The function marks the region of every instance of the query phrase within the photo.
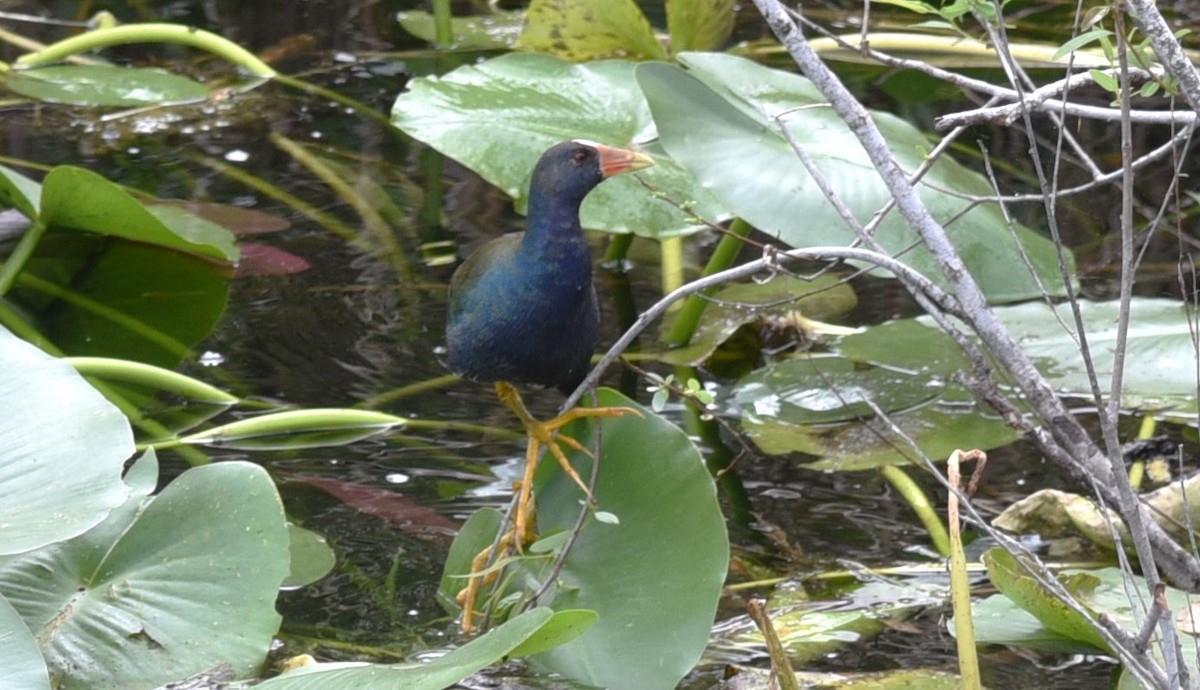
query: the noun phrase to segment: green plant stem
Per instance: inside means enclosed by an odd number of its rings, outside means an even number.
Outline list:
[[[526,438],[524,432],[517,432],[510,429],[479,424],[428,419],[407,419],[406,430],[441,430],[458,431],[482,434],[505,440],[522,440]]]
[[[748,614],[763,634],[765,644],[772,668],[778,681],[778,687],[782,690],[801,690],[786,650],[765,610],[765,601],[761,599],[751,599],[747,605]]]
[[[664,339],[664,344],[670,347],[680,347],[687,344],[693,336],[708,303],[704,297],[712,292],[714,288],[688,297]],[[739,218],[734,220],[730,227],[728,234],[723,235],[702,273],[702,278],[729,268],[736,259],[744,243],[744,239],[752,229],[750,225]]]
[[[904,498],[909,504],[925,527],[936,550],[943,556],[948,556],[950,552],[949,536],[946,529],[924,491],[912,479],[902,468],[895,466],[885,466],[880,469],[884,477]]]
[[[1138,460],[1131,464],[1129,470],[1129,480],[1131,485],[1135,490],[1140,488],[1145,476],[1145,470],[1146,464],[1144,460]],[[1153,437],[1157,427],[1157,421],[1152,415],[1148,415],[1142,418],[1141,424],[1136,438],[1139,440],[1145,440]]]
[[[13,285],[40,241],[48,229],[46,225],[39,220],[35,220],[22,236],[17,245],[0,269],[0,297],[6,295]]]
[[[962,690],[981,690],[982,686],[977,649],[974,634],[972,614],[970,583],[961,535],[957,492],[951,490],[948,495],[948,521],[950,546],[949,569],[951,592],[951,600],[954,617],[958,661]],[[947,473],[951,486],[956,487],[961,485],[959,473],[959,451],[955,451],[950,458]]]
[[[626,257],[635,237],[632,233],[623,233],[610,235],[609,243],[602,260],[603,265],[618,266],[625,261]]]
[[[365,399],[357,403],[353,407],[365,409],[377,409],[396,400],[426,392],[443,388],[453,385],[463,379],[454,374],[446,374],[396,388]]]
[[[125,25],[89,31],[55,43],[42,50],[21,56],[15,64],[22,67],[30,67],[56,62],[77,54],[111,46],[135,43],[169,43],[185,45],[207,51],[219,56],[244,69],[256,77],[267,79],[275,77],[276,73],[270,66],[240,46],[218,35],[189,26],[159,23]]]
[[[232,405],[238,403],[240,399],[206,383],[176,372],[140,362],[118,359],[95,357],[69,357],[64,359],[76,369],[81,375],[113,381],[123,381],[174,394],[195,402],[220,405]]]
[[[432,6],[433,12],[435,31],[435,40],[439,47],[445,48],[452,46],[454,39],[452,23],[452,16],[450,4],[450,0],[433,0]]]
[[[661,252],[660,264],[661,268],[661,282],[663,294],[670,294],[684,283],[683,274],[682,241],[681,237],[671,237],[664,239],[660,242]]]

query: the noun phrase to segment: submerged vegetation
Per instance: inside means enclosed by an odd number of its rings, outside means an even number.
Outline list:
[[[839,681],[802,668],[882,634],[889,625],[950,604],[957,668],[921,665],[877,679],[926,687],[978,687],[989,678],[984,644],[1110,656],[1121,664],[1120,687],[1184,688],[1200,671],[1179,637],[1194,634],[1185,593],[1200,589],[1186,474],[1173,478],[1197,443],[1198,397],[1194,200],[1183,188],[1200,79],[1156,9],[1141,0],[1088,12],[1070,32],[1060,20],[1011,19],[990,3],[881,2],[908,31],[806,39],[825,19],[793,15],[771,0],[735,11],[732,1],[666,0],[659,29],[632,0],[531,1],[526,7],[451,18],[447,2],[399,16],[402,27],[431,44],[387,116],[335,88],[291,77],[219,35],[176,24],[118,24],[107,15],[65,41],[25,50],[0,76],[16,103],[68,108],[91,128],[134,120],[139,143],[165,138],[150,121],[170,112],[194,132],[278,88],[335,103],[339,122],[385,123],[426,189],[393,168],[262,124],[278,158],[357,216],[350,222],[223,157],[190,149],[178,155],[227,184],[288,209],[369,269],[354,280],[402,286],[368,312],[440,332],[427,307],[443,293],[438,266],[447,263],[441,181],[451,159],[525,206],[531,164],[553,143],[575,137],[643,149],[655,167],[605,183],[582,207],[583,226],[600,234],[611,276],[650,252],[660,266],[663,299],[640,313],[619,314],[621,335],[564,407],[574,405],[620,358],[635,383],[597,392],[595,404],[635,408],[642,415],[577,423],[563,431],[581,443],[570,459],[597,500],[589,506],[571,480],[545,462],[535,479],[539,540],[487,567],[486,633],[444,647],[472,559],[506,531],[507,513],[468,501],[461,523],[348,478],[291,469],[304,449],[401,446],[468,477],[490,470],[435,434],[466,433],[511,441],[511,431],[446,413],[445,403],[392,415],[395,402],[453,385],[445,375],[391,389],[372,379],[354,406],[296,405],[214,366],[208,344],[229,307],[234,276],[287,281],[315,263],[253,235],[287,229],[290,223],[193,184],[123,186],[81,165],[0,159],[0,485],[0,657],[20,688],[154,688],[189,677],[261,681],[262,688],[445,688],[512,657],[585,686],[650,689],[715,685],[712,669],[733,658],[749,687],[768,686],[746,662],[763,655],[782,683]],[[835,568],[804,555],[800,537],[754,513],[752,492],[770,481],[740,481],[750,463],[852,478],[878,476],[909,505],[921,530],[899,547],[921,554],[889,570],[846,549]],[[418,587],[402,581],[404,548],[378,577],[351,562],[346,544],[311,531],[279,490],[290,483],[325,491],[363,513],[396,514],[445,564]],[[447,612],[420,620],[420,642],[361,645],[341,630],[304,632],[276,610],[279,593],[330,583],[337,576],[370,591],[384,620],[406,587]],[[1011,451],[1025,466],[1050,462],[1076,485],[973,497],[989,450]],[[213,75],[105,63],[106,50],[131,43],[186,46],[228,62]],[[984,124],[1029,144],[1029,170],[968,137]],[[1035,534],[1093,567],[1064,569],[1013,536]],[[906,306],[862,321],[862,303],[904,290]],[[358,344],[368,357],[413,358],[410,344]],[[991,99],[971,109],[945,95],[945,85]],[[277,636],[291,659],[283,672],[264,663]],[[911,107],[865,108],[859,100],[880,91]],[[1113,122],[1115,146],[1074,133]],[[781,37],[732,42],[739,23]],[[972,592],[971,560],[999,593]],[[1073,213],[1092,226],[1086,238],[1068,230]],[[305,327],[336,338],[327,314]],[[684,266],[697,254],[708,261],[693,279]],[[930,100],[947,112],[935,120],[919,109]],[[1049,28],[1054,43],[1017,40]],[[1169,181],[1148,191],[1139,182],[1150,174]],[[467,494],[460,478],[438,497]],[[959,461],[979,467],[965,487]],[[1076,198],[1106,199],[1103,214]],[[1135,291],[1156,280],[1169,290]]]

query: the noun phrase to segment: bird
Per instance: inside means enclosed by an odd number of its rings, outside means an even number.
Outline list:
[[[514,512],[513,529],[505,538],[518,550],[532,539],[532,483],[541,449],[546,448],[591,501],[590,491],[568,462],[559,444],[586,452],[576,441],[556,434],[567,422],[586,417],[613,417],[635,411],[624,408],[574,408],[549,421],[538,421],[525,407],[516,385],[550,387],[569,395],[586,377],[600,333],[600,315],[592,277],[591,251],[583,234],[578,211],[587,195],[607,178],[652,166],[654,160],[643,153],[579,139],[557,143],[542,154],[533,169],[528,196],[527,230],[494,238],[472,253],[456,270],[449,285],[446,333],[446,361],[450,371],[467,380],[494,383],[498,397],[520,419],[528,437],[525,467]],[[475,558],[467,585],[458,598],[463,605],[462,628],[469,633],[480,572],[493,553],[488,549]]]

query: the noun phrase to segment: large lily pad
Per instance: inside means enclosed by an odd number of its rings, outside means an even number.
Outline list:
[[[128,492],[121,480],[122,465],[134,452],[132,431],[122,414],[81,378],[69,364],[48,356],[0,327],[0,438],[5,439],[0,451],[0,554],[20,553],[79,535],[99,523],[114,508],[124,501]]]
[[[281,502],[267,473],[259,466],[240,461],[197,467],[181,475],[157,496],[147,498],[157,479],[157,464],[152,453],[138,461],[127,478],[132,496],[103,522],[81,536],[6,562],[0,570],[0,591],[37,634],[57,688],[91,690],[149,688],[226,663],[241,677],[250,676],[262,661],[281,620],[274,608],[275,595],[288,572],[288,539]]]
[[[1137,298],[1132,301],[1121,405],[1127,409],[1139,409],[1183,420],[1196,420],[1197,411],[1196,386],[1196,355],[1192,339],[1196,312],[1183,303],[1166,299]],[[1091,396],[1079,344],[1072,335],[1064,330],[1063,323],[1074,324],[1068,307],[1061,305],[1053,309],[1040,301],[996,309],[996,314],[1054,388],[1062,395]],[[851,359],[922,372],[922,376],[943,377],[967,365],[954,343],[925,317],[892,322],[840,339],[836,348]],[[1081,302],[1080,307],[1102,392],[1109,392],[1119,303],[1114,302]]]
[[[728,538],[714,485],[699,453],[682,430],[612,390],[601,390],[598,405],[632,407],[645,417],[630,415],[600,423],[601,470],[596,495],[599,509],[617,516],[619,525],[592,519],[577,540],[559,577],[552,605],[555,609],[590,609],[600,614],[597,623],[578,639],[534,658],[538,663],[574,679],[602,687],[628,687],[629,678],[637,677],[640,689],[673,688],[696,663],[705,647],[728,565]],[[538,527],[544,535],[570,528],[579,512],[581,492],[551,461],[538,468]],[[587,447],[594,447],[598,427],[591,420],[577,423],[563,431]],[[590,476],[590,461],[576,453],[572,462],[583,477]],[[544,580],[542,561],[531,561],[537,582]]]
[[[807,151],[842,200],[863,224],[892,199],[859,143],[810,82],[799,76],[727,54],[687,53],[678,57],[687,70],[665,63],[647,63],[637,66],[637,79],[647,97],[664,149],[740,218],[796,247],[850,244],[855,238],[816,186],[785,137],[784,129]],[[918,185],[918,192],[936,219],[946,224],[952,242],[990,301],[1005,302],[1037,297],[1044,292],[1063,294],[1055,248],[1049,240],[1021,226],[1010,229],[995,204],[973,205],[961,195],[992,195],[987,180],[943,155]],[[923,247],[909,248],[919,240],[894,209],[874,232],[881,245],[924,274],[944,285],[931,255]],[[909,172],[918,169],[931,147],[925,136],[906,122],[886,113],[874,112],[871,116],[882,131],[896,160]],[[1029,257],[1041,284],[1026,272],[1022,252]]]
[[[618,146],[651,139],[654,131],[649,109],[633,77],[634,62],[613,60],[577,65],[542,54],[510,54],[473,66],[462,67],[446,75],[411,80],[408,91],[396,99],[391,121],[405,132],[460,162],[517,199],[518,208],[525,208],[529,178],[537,158],[549,147],[565,139],[584,138]],[[678,203],[690,202],[693,212],[713,220],[727,217],[727,211],[680,166],[667,158],[658,158],[655,166],[634,175],[624,175],[605,182],[586,199],[580,214],[585,228],[660,238],[701,229],[686,215],[655,196],[638,182],[639,176]]]
[[[930,457],[940,460],[959,447],[991,449],[1013,441],[1019,436],[997,417],[981,414],[962,387],[942,377],[904,371],[899,368],[860,367],[850,360],[839,357],[796,358],[764,367],[739,381],[734,390],[734,401],[740,410],[742,427],[764,453],[777,454],[800,452],[820,457],[806,466],[819,470],[853,471],[913,462],[906,441],[896,436],[890,427],[894,423]],[[871,405],[888,414],[888,420],[879,419]]]
[[[533,657],[535,663],[580,682],[603,687],[630,687],[629,678],[637,678],[637,687],[649,690],[673,688],[696,663],[704,649],[728,563],[728,539],[712,481],[697,450],[680,429],[612,390],[601,390],[599,405],[630,407],[642,413],[603,421],[600,426],[600,475],[595,496],[602,514],[590,517],[543,602],[560,611],[594,611],[599,620],[579,638]],[[538,527],[544,539],[529,547],[526,557],[510,566],[509,589],[498,594],[530,593],[549,577],[547,569],[579,514],[582,491],[549,459],[540,466],[535,481]],[[451,548],[440,594],[449,606],[463,585],[471,557],[491,543],[502,522],[499,512],[487,508],[472,516]],[[587,419],[563,430],[589,449],[596,443],[596,424]],[[575,452],[571,462],[583,478],[590,475],[590,460]]]

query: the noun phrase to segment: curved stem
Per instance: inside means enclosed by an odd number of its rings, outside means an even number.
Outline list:
[[[123,25],[86,32],[55,43],[42,50],[21,56],[15,64],[21,67],[32,67],[60,61],[76,54],[106,47],[136,43],[170,43],[191,46],[217,55],[246,70],[254,76],[267,79],[276,77],[275,70],[244,48],[216,34],[182,25],[158,23]]]
[[[942,556],[949,556],[951,551],[949,537],[946,529],[924,491],[898,466],[885,466],[880,469],[884,477],[893,487],[897,489],[917,515],[929,534],[935,548]]]

